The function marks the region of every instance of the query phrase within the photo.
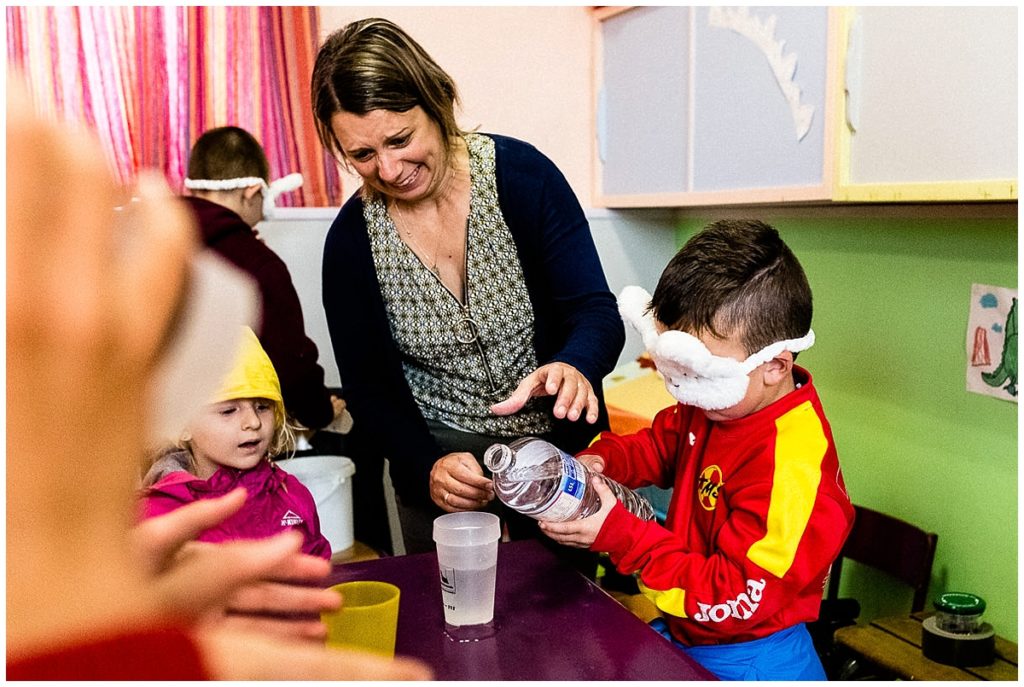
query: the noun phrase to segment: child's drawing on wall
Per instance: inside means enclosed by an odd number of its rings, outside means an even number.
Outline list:
[[[1017,401],[1017,363],[1018,357],[1017,290],[978,284],[973,284],[967,334],[967,390],[1013,401]]]

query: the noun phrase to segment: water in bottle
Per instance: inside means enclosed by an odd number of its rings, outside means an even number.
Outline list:
[[[593,473],[577,460],[548,442],[535,437],[524,437],[507,444],[493,444],[484,453],[484,464],[492,471],[496,496],[506,505],[537,520],[558,522],[586,517],[600,510],[600,498],[590,484],[590,478],[597,474],[630,512],[644,520],[653,520],[654,512],[650,503],[636,492],[598,473]]]

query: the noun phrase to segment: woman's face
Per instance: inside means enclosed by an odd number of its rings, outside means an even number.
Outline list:
[[[368,186],[385,196],[406,202],[414,202],[431,196],[440,188],[448,172],[445,142],[441,138],[440,127],[417,105],[406,112],[374,110],[364,115],[358,115],[343,111],[336,113],[331,120],[332,131],[340,144],[344,156]]]
[[[198,476],[204,479],[209,477],[221,466],[243,469],[253,468],[267,455],[275,430],[274,401],[255,397],[227,401],[206,406],[189,426],[191,437],[191,450],[196,462]]]

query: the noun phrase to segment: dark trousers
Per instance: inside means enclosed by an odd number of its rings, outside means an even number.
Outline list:
[[[341,455],[349,458],[355,466],[352,494],[353,520],[353,533],[356,540],[382,553],[393,554],[393,549],[384,488],[384,458],[373,447],[372,438],[364,436],[357,422],[348,435],[322,431],[315,433],[310,441],[313,446],[313,454]]]

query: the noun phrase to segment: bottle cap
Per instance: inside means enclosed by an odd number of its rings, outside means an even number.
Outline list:
[[[946,613],[957,615],[979,615],[984,612],[986,605],[985,601],[981,598],[973,594],[960,592],[948,592],[940,595],[934,600],[934,604],[937,610]]]

